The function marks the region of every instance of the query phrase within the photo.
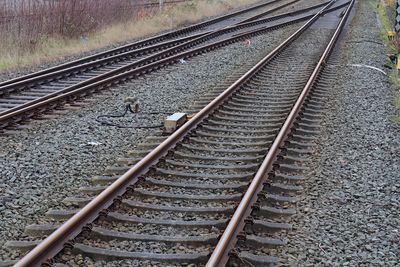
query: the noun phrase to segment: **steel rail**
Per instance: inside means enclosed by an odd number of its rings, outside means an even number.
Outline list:
[[[136,57],[148,54],[156,51],[168,49],[187,42],[191,40],[196,40],[203,36],[208,35],[213,32],[211,31],[208,32],[200,33],[164,42],[153,45],[147,46],[143,48],[132,50],[107,57],[87,62],[77,65],[58,70],[44,74],[39,75],[19,81],[5,85],[6,86],[0,86],[0,96],[11,93],[15,91],[21,90],[21,88],[28,87],[39,83],[43,80],[47,82],[51,81],[56,80],[61,77],[67,77],[77,73],[82,72],[96,68],[100,68],[109,64],[116,63],[120,62],[127,58],[132,57]],[[100,76],[99,74],[97,77],[93,78],[94,79]]]
[[[270,148],[264,160],[251,183],[243,198],[231,218],[230,221],[213,252],[206,266],[209,267],[225,266],[229,257],[229,253],[235,245],[237,239],[237,235],[243,228],[245,218],[251,214],[251,207],[257,199],[257,195],[262,189],[263,185],[267,180],[269,173],[273,168],[273,164],[277,159],[278,154],[281,152],[283,143],[290,134],[292,128],[314,83],[324,66],[348,18],[355,0],[352,0],[347,8],[345,13],[340,21],[334,34],[327,46],[318,63],[302,91],[278,134]]]
[[[341,4],[334,7],[332,7],[324,11],[323,11],[321,15],[325,15],[326,14],[337,10],[342,8],[346,6],[350,3],[351,0],[348,0],[350,1]],[[303,20],[311,18],[316,15],[316,13],[312,13],[314,14],[307,15],[302,18]],[[258,22],[262,22],[268,19],[262,19],[250,22],[253,25],[257,24]],[[250,32],[240,33],[242,34],[251,33],[251,30]],[[234,27],[239,27],[242,25],[238,25]],[[325,6],[328,2],[324,4]],[[276,16],[279,17],[280,15]],[[333,0],[336,1],[338,0]],[[237,35],[232,35],[235,36]]]
[[[270,30],[271,30],[314,17],[315,13],[286,22],[272,26],[268,26],[240,34],[224,40],[207,45],[176,55],[153,62],[141,67],[141,65],[136,62],[99,76],[89,80],[93,83],[84,82],[68,87],[64,89],[23,104],[0,113],[0,124],[2,121],[3,129],[7,121],[23,115],[28,118],[34,116],[25,114],[36,109],[44,110],[46,105],[57,105],[56,102],[69,102],[69,98],[79,98],[78,94],[82,94],[86,91],[88,91],[90,95],[92,91],[95,91],[131,78],[137,77],[140,75],[169,64],[172,64],[181,58],[188,58],[205,52],[240,40]],[[346,3],[328,9],[323,11],[321,15],[336,10],[346,5]],[[130,70],[128,68],[136,64],[140,67]],[[253,22],[244,24],[253,24]],[[242,25],[238,25],[234,27],[239,27]],[[114,76],[109,75],[115,73]],[[255,21],[256,25],[259,22]],[[13,123],[18,121],[16,119]],[[162,55],[164,52],[160,52]],[[154,57],[155,55],[149,57]],[[118,72],[123,72],[119,74]]]
[[[262,23],[271,21],[279,19],[286,17],[294,16],[314,9],[322,7],[328,4],[330,2],[328,1],[321,4],[319,4],[305,8],[294,11],[292,11],[277,15],[265,18],[254,20],[250,22],[244,21],[246,22],[242,22],[239,24],[231,27],[236,27],[245,26],[249,24],[253,26],[259,24],[257,23]],[[350,3],[351,0],[331,8],[325,11],[324,10],[324,14],[331,12],[346,6]],[[311,17],[313,16],[317,13],[314,13],[309,16]]]
[[[72,61],[52,67],[33,73],[2,82],[0,82],[0,87],[1,87],[24,80],[56,71],[71,67],[78,64],[81,64],[88,61],[95,60],[102,58],[105,56],[113,55],[128,51],[135,47],[139,48],[157,43],[169,38],[174,38],[179,35],[184,34],[188,32],[194,31],[232,17],[260,8],[264,7],[283,0],[273,0],[266,3],[264,3],[245,9],[230,13],[230,14],[219,16],[215,18],[202,22],[191,25],[183,28],[158,35],[151,37],[129,44],[85,57]]]
[[[1,121],[10,117],[4,117],[9,114],[19,114],[17,112],[25,108],[59,95],[72,91],[77,88],[85,86],[118,73],[119,72],[126,71],[127,68],[132,68],[133,65],[139,66],[139,67],[148,62],[143,62],[146,60],[150,60],[157,59],[160,54],[163,54],[163,52],[159,52],[158,54],[150,56],[142,60],[137,61],[131,64],[124,66],[87,80],[76,84],[55,92],[51,94],[46,95],[40,98],[27,102],[18,106],[7,110],[0,113],[0,121]],[[228,27],[219,31],[213,31],[213,35],[209,35],[209,38],[211,38],[219,33],[223,34],[227,32],[252,26],[262,23],[270,22],[274,20],[279,19],[286,16],[292,16],[295,14],[299,14],[321,6],[320,4],[314,6],[299,10],[282,14],[264,19],[256,20],[257,21],[243,23],[235,26]],[[324,12],[330,12],[339,8],[347,4],[341,4]],[[97,61],[92,63],[88,63],[88,68],[94,64],[97,64]],[[313,15],[312,13],[311,15],[301,18],[303,19],[307,19]],[[130,52],[126,52],[126,54],[130,54],[136,52],[134,51]],[[114,56],[116,57],[123,56],[122,54]],[[167,51],[175,50],[171,48]],[[251,35],[251,32],[246,33]],[[57,74],[62,75],[62,72]],[[44,76],[39,78],[45,78]],[[189,41],[186,45],[191,42]],[[234,35],[235,37],[238,35]]]
[[[276,25],[261,28],[232,37],[188,51],[159,60],[138,68],[128,70],[129,66],[125,66],[102,75],[101,75],[96,79],[91,79],[91,83],[80,87],[75,85],[37,99],[0,113],[0,125],[18,116],[22,116],[33,110],[43,108],[47,105],[54,104],[57,102],[69,102],[65,99],[68,97],[74,97],[79,98],[77,95],[82,93],[96,90],[115,84],[119,83],[128,79],[136,77],[165,65],[171,64],[183,58],[185,59],[228,44],[248,38],[246,37],[257,35],[257,34],[302,21],[312,17],[312,15],[306,15],[306,16]],[[167,55],[171,52],[160,52]],[[176,47],[171,49],[176,49]]]
[[[128,187],[136,183],[139,177],[148,171],[150,167],[157,163],[169,150],[173,148],[189,133],[215,110],[245,82],[264,66],[292,42],[322,14],[322,11],[327,9],[335,1],[330,1],[322,10],[299,29],[247,72],[239,79],[206,106],[190,120],[170,136],[141,160],[97,196],[44,240],[19,261],[15,266],[37,266],[54,256],[63,249],[63,244],[72,239],[79,234],[84,226],[93,221],[98,217],[100,211],[107,209],[117,197],[123,195]]]
[[[271,22],[286,17],[297,15],[322,6],[327,3],[323,3],[306,8],[262,19],[255,20],[250,22],[240,22],[234,25],[218,30],[205,32],[174,40],[161,43],[151,46],[146,47],[142,49],[125,52],[112,56],[88,62],[61,70],[41,75],[1,87],[0,88],[0,96],[11,93],[15,91],[21,91],[21,88],[26,87],[29,89],[29,82],[32,82],[32,87],[35,83],[40,83],[42,80],[51,81],[61,77],[66,77],[77,72],[83,72],[87,70],[91,70],[92,68],[105,66],[108,63],[118,62],[128,57],[139,56],[151,52],[159,50],[164,47],[170,47],[171,45],[179,44],[185,41],[201,37],[211,33],[215,34],[219,32],[222,34],[227,32],[257,25],[264,23]],[[102,77],[114,73],[110,71],[106,73],[76,84],[67,88],[70,90],[78,86],[82,86]],[[15,110],[15,108],[0,112],[2,116]],[[131,64],[141,64],[144,60],[139,60]],[[58,94],[66,91],[61,90],[54,93]],[[337,8],[346,5],[345,3],[341,5],[334,8]],[[115,72],[124,67],[114,69]],[[298,0],[293,1],[287,4],[292,4]],[[270,10],[264,13],[273,12]],[[283,8],[280,6],[275,9]],[[150,58],[144,58],[147,60]]]
[[[246,19],[246,24],[241,21],[220,29],[203,32],[184,37],[163,42],[147,46],[143,48],[123,52],[98,59],[85,62],[43,74],[38,72],[32,77],[28,77],[24,79],[3,85],[0,82],[0,96],[25,89],[29,89],[30,86],[33,86],[43,81],[51,81],[59,79],[61,77],[67,77],[77,73],[82,72],[96,68],[100,68],[109,64],[122,61],[127,58],[144,55],[154,52],[161,51],[157,53],[171,50],[171,48],[177,47],[181,44],[187,44],[198,41],[205,41],[218,35],[231,31],[240,29],[244,27],[250,27],[257,24],[268,22],[279,18],[272,18],[268,21],[252,23],[253,17],[258,17],[260,14]],[[264,16],[301,0],[294,0],[271,9],[261,14]],[[99,77],[106,77],[101,75],[95,77],[82,82],[71,87],[81,86],[88,84]],[[102,75],[112,74],[113,72],[111,71]],[[139,62],[143,62],[141,59],[131,64]],[[235,27],[236,25],[240,25],[240,27]],[[117,71],[119,67],[114,70]],[[152,58],[148,57],[147,60]],[[154,54],[155,56],[159,54]]]
[[[294,11],[289,12],[279,15],[275,16],[278,17],[284,15],[284,16],[289,15],[294,15],[299,14],[299,13],[308,11],[316,8],[321,7],[327,4],[327,2],[325,2],[323,3],[314,5],[309,7]],[[240,23],[245,23],[251,21],[253,21],[262,17],[263,16],[265,15],[261,14],[258,14],[260,15],[254,15],[256,16],[246,19],[245,19]]]

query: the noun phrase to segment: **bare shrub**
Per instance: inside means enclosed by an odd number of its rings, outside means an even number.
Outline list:
[[[27,52],[34,50],[43,40],[50,37],[67,38],[76,38],[90,34],[103,27],[110,24],[123,22],[145,16],[139,1],[123,0],[27,0],[3,0],[0,4],[0,35],[4,45],[11,45],[16,46]]]

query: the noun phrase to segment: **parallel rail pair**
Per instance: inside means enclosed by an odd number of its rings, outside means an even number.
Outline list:
[[[57,67],[11,81],[3,83],[5,85],[0,87],[0,94],[7,98],[7,95],[16,94],[15,99],[4,100],[5,102],[10,101],[10,108],[0,112],[0,130],[17,124],[52,109],[60,107],[65,104],[113,85],[152,71],[162,67],[199,54],[269,31],[308,19],[314,15],[305,13],[322,6],[320,4],[311,7],[263,19],[252,20],[232,26],[224,28],[220,30],[202,33],[169,41],[142,49],[125,52],[114,55],[104,54],[105,58],[92,61],[92,57],[87,60],[91,62],[84,63],[77,61],[78,65]],[[249,27],[255,28],[215,42],[198,47],[201,43],[206,42],[225,34],[244,29]],[[261,24],[276,21],[281,19],[285,21],[269,26],[257,27]],[[276,7],[273,11],[298,1],[295,0]],[[24,95],[25,91],[32,91],[32,95],[43,94],[43,96],[37,97],[30,96],[28,92]],[[157,52],[142,59],[134,59],[139,56]],[[330,12],[343,6],[343,3],[325,12]],[[180,52],[190,49],[186,52]],[[287,20],[291,17],[295,18]]]
[[[271,172],[284,143],[291,135],[296,119],[300,116],[306,100],[326,62],[348,18],[355,0],[352,0],[346,9],[335,30],[318,61],[308,77],[305,85],[295,97],[291,96],[279,101],[279,105],[291,106],[283,121],[279,120],[280,116],[274,116],[275,105],[269,100],[267,95],[250,88],[248,83],[257,83],[261,80],[256,75],[268,77],[268,73],[262,73],[263,69],[270,64],[299,38],[311,25],[317,21],[334,2],[330,2],[298,30],[258,63],[227,89],[208,104],[188,122],[181,127],[103,191],[17,263],[16,266],[32,266],[39,265],[57,254],[64,248],[64,244],[73,239],[89,224],[96,220],[102,212],[106,210],[116,202],[120,202],[128,189],[135,190],[135,186],[140,182],[141,178],[158,164],[172,149],[182,146],[192,150],[196,148],[183,144],[193,133],[195,138],[199,139],[199,129],[209,129],[215,131],[215,126],[208,126],[198,127],[207,123],[212,124],[214,120],[224,114],[226,118],[233,115],[235,110],[248,110],[247,114],[256,108],[261,109],[257,106],[246,108],[244,103],[251,101],[251,95],[256,95],[267,102],[266,108],[271,107],[267,114],[257,116],[262,117],[267,121],[283,122],[278,132],[272,131],[273,136],[272,141],[267,149],[267,153],[229,222],[208,261],[207,266],[224,266],[229,258],[229,254],[235,246],[239,234],[242,230],[252,210],[253,205],[256,201]],[[211,147],[213,143],[210,138],[205,140]],[[230,124],[219,122],[227,128]],[[234,103],[228,100],[235,98]],[[245,95],[242,91],[246,92],[250,95]]]

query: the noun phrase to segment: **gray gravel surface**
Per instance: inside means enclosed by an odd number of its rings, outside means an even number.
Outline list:
[[[224,207],[233,205],[236,203],[233,201],[224,201],[214,202],[208,201],[203,203],[197,200],[182,200],[164,199],[153,197],[155,198],[149,197],[144,198],[142,197],[133,195],[130,199],[131,200],[137,201],[145,203],[150,203],[156,205],[160,205],[164,204],[166,206],[188,207],[192,207],[190,206],[197,207]]]
[[[113,163],[117,157],[122,157],[147,135],[154,131],[150,129],[122,129],[99,125],[95,120],[98,115],[119,112],[124,106],[123,101],[126,97],[134,95],[140,99],[143,111],[155,111],[166,110],[172,112],[183,110],[194,100],[211,88],[230,73],[244,64],[248,59],[258,55],[267,53],[300,25],[294,25],[267,35],[253,38],[250,48],[242,42],[189,60],[185,63],[172,66],[158,73],[138,79],[99,96],[93,101],[76,110],[69,110],[67,114],[52,120],[33,121],[30,128],[7,137],[0,136],[0,190],[1,194],[0,209],[0,247],[7,241],[21,235],[25,226],[37,222],[50,207],[56,207],[65,196],[73,196],[75,188],[88,184],[87,179],[94,175],[102,175],[105,168]],[[127,124],[140,125],[151,123],[161,123],[162,114],[156,118],[140,117],[122,121]],[[0,251],[1,259],[15,258],[2,248]]]
[[[337,81],[332,88],[327,112],[323,122],[323,129],[310,165],[312,171],[304,185],[305,190],[298,205],[298,213],[292,220],[295,230],[289,233],[289,245],[282,249],[283,258],[282,265],[289,266],[399,266],[400,262],[400,186],[399,181],[400,177],[399,158],[400,153],[399,124],[394,123],[394,118],[399,115],[393,107],[394,90],[390,85],[388,77],[377,71],[365,68],[350,66],[350,64],[365,64],[380,68],[387,63],[385,46],[372,41],[379,40],[380,36],[375,9],[376,1],[358,1],[357,11],[341,48],[340,66],[330,66],[338,71]]]
[[[211,245],[205,246],[195,246],[186,244],[184,245],[177,243],[172,246],[169,244],[158,242],[153,242],[133,241],[129,240],[123,241],[112,240],[108,241],[99,240],[95,240],[95,245],[92,241],[86,241],[86,240],[81,243],[89,246],[93,246],[97,248],[109,249],[119,251],[149,252],[154,253],[168,253],[172,254],[177,253],[201,253],[206,251],[211,252]]]
[[[214,233],[219,233],[218,228],[210,229],[198,227],[193,227],[186,229],[182,226],[178,231],[176,227],[172,227],[147,224],[135,224],[112,222],[105,222],[100,225],[108,230],[117,230],[123,232],[133,232],[139,234],[155,235],[174,236],[180,236],[182,237],[190,235],[196,236],[208,235]]]
[[[76,257],[72,257],[67,255],[63,255],[62,262],[66,262],[67,266],[76,266],[99,267],[113,267],[117,266],[126,267],[140,267],[144,266],[149,267],[157,267],[161,266],[166,267],[173,267],[177,266],[181,267],[183,266],[192,267],[196,267],[200,265],[189,263],[176,264],[168,263],[161,263],[156,261],[144,260],[118,260],[109,262],[107,261],[94,261],[88,257],[83,257],[81,254]]]
[[[117,211],[125,215],[136,216],[142,218],[152,219],[173,220],[187,220],[190,218],[197,221],[208,220],[218,220],[227,219],[227,215],[220,213],[205,213],[197,214],[195,213],[191,214],[187,214],[180,212],[160,211],[144,210],[123,206]]]

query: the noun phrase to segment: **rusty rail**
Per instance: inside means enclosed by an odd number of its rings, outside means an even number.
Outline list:
[[[325,10],[335,2],[331,0],[327,5],[298,30],[270,53],[216,98],[212,101],[191,119],[141,160],[102,192],[37,246],[18,262],[14,266],[37,266],[56,255],[59,251],[63,249],[64,244],[75,237],[82,231],[83,227],[97,218],[100,212],[107,209],[114,201],[119,196],[123,195],[128,187],[136,183],[141,175],[147,172],[151,166],[155,164],[182,140],[189,133],[215,110],[245,82],[261,68],[277,55],[292,42],[324,13]]]
[[[1,87],[28,79],[34,78],[34,77],[42,75],[72,67],[90,61],[101,59],[105,57],[105,56],[114,55],[125,52],[132,49],[134,46],[139,48],[161,42],[167,39],[174,38],[180,35],[193,31],[198,30],[202,28],[221,21],[244,13],[250,11],[267,6],[274,3],[281,1],[282,0],[273,0],[252,7],[241,10],[225,15],[219,16],[215,18],[191,25],[183,28],[158,35],[148,38],[129,44],[89,56],[85,57],[46,69],[33,73],[9,80],[8,81],[0,82],[0,87]]]
[[[89,95],[93,92],[138,76],[169,64],[172,64],[181,58],[188,58],[207,51],[218,48],[243,39],[255,35],[271,30],[308,19],[313,17],[316,14],[308,15],[282,23],[278,25],[264,27],[234,36],[230,38],[207,45],[182,53],[164,58],[148,64],[143,63],[142,61],[130,64],[94,78],[79,84],[71,86],[61,90],[10,109],[0,113],[0,130],[10,124],[17,123],[22,120],[28,119],[38,113],[34,110],[46,110],[52,107],[56,107],[72,100],[79,99],[83,95]],[[150,56],[145,59],[153,58],[157,59],[162,55],[167,56],[174,50],[182,46],[189,47],[200,41],[196,39]],[[241,27],[248,24],[255,25],[271,18],[248,22],[221,30],[221,32],[230,31],[232,28]],[[341,8],[347,4],[347,2],[324,11],[320,14],[324,14]],[[131,65],[137,66],[137,68],[130,70]],[[220,31],[210,33],[214,35]],[[282,14],[275,17],[281,18]],[[19,115],[23,119],[18,119]],[[141,67],[141,63],[145,65]]]
[[[180,38],[162,42],[156,40],[152,43],[144,47],[140,45],[140,42],[87,57],[44,70],[3,82],[0,82],[0,96],[12,92],[21,90],[23,88],[27,88],[43,81],[50,81],[62,77],[66,77],[72,74],[120,61],[127,57],[143,55],[153,52],[162,51],[131,64],[139,65],[144,64],[144,60],[154,61],[153,58],[158,58],[165,52],[172,51],[178,48],[191,43],[196,43],[208,40],[218,35],[241,29],[246,27],[250,27],[261,24],[266,23],[286,17],[295,16],[326,5],[326,3],[322,3],[305,8],[262,19],[256,19],[260,15],[252,16],[251,18],[243,20],[231,26],[212,31],[207,31]],[[118,71],[117,69],[70,87],[64,88],[69,90],[89,84],[96,79],[113,75]],[[295,3],[300,0],[294,0],[262,13],[263,16]],[[332,11],[345,5],[346,4],[342,4],[328,11]],[[135,45],[139,46],[138,49],[132,50]],[[313,16],[310,15],[303,19],[307,19]],[[4,115],[12,110],[0,114]],[[126,70],[123,66],[120,70]]]
[[[273,143],[270,148],[264,160],[252,181],[242,200],[238,206],[229,223],[212,254],[206,266],[209,267],[225,266],[225,265],[229,258],[229,253],[235,245],[237,240],[237,235],[243,228],[245,218],[251,214],[251,206],[256,202],[258,193],[262,190],[263,184],[267,180],[269,172],[272,171],[273,164],[277,159],[277,157],[281,150],[281,147],[289,135],[295,121],[298,116],[303,104],[320,72],[323,68],[345,24],[350,13],[351,9],[354,4],[355,0],[352,0],[347,9],[344,15],[340,21],[335,32],[317,65],[297,100]]]
[[[67,77],[71,75],[98,67],[119,62],[131,57],[144,55],[157,52],[141,60],[138,60],[133,63],[113,70],[98,76],[68,87],[51,95],[52,96],[84,86],[105,78],[127,70],[132,67],[148,64],[173,53],[177,50],[187,48],[209,40],[219,35],[240,29],[245,27],[249,27],[281,18],[285,16],[293,15],[293,11],[279,16],[273,17],[267,19],[254,21],[259,15],[253,16],[230,26],[215,30],[206,31],[175,39],[163,42],[153,41],[157,44],[148,44],[147,46],[134,49],[135,45],[140,47],[140,43],[114,49],[78,60],[67,63],[48,69],[0,83],[0,97],[5,94],[34,86],[43,81],[49,81],[58,79],[60,77]],[[263,16],[276,11],[299,1],[300,0],[293,0],[289,2],[278,6],[262,13]],[[294,11],[298,14],[303,12],[307,12],[310,8]],[[0,116],[18,109],[18,108],[2,112]],[[267,2],[272,3],[277,1]]]
[[[185,59],[210,50],[230,44],[261,33],[298,22],[305,20],[313,16],[311,15],[306,15],[278,25],[264,27],[231,37],[220,41],[171,56],[169,56],[173,50],[187,48],[195,45],[201,41],[196,39],[150,56],[148,58],[166,57],[141,67],[139,63],[133,63],[128,65],[91,79],[89,85],[87,82],[71,86],[56,92],[31,101],[0,113],[0,124],[6,124],[11,120],[19,116],[24,116],[28,118],[34,115],[34,110],[42,109],[46,109],[46,106],[56,106],[62,103],[68,102],[72,99],[80,98],[80,95],[89,94],[94,91],[122,82],[128,79],[133,78],[161,67],[176,62],[181,58]],[[133,65],[137,65],[137,68],[129,70]],[[33,114],[28,115],[29,111]]]
[[[126,191],[127,187],[137,182],[140,175],[144,173],[172,148],[188,134],[193,129],[219,106],[242,84],[250,77],[294,40],[322,14],[320,13],[334,3],[332,1],[327,5],[294,34],[275,49],[215,99],[205,107],[188,122],[177,131],[170,136],[162,143],[140,161],[101,193],[61,226],[19,261],[15,266],[36,266],[51,258],[59,252],[63,247],[64,243],[78,235],[84,226],[97,218],[100,211],[109,207],[117,197],[121,195]]]

